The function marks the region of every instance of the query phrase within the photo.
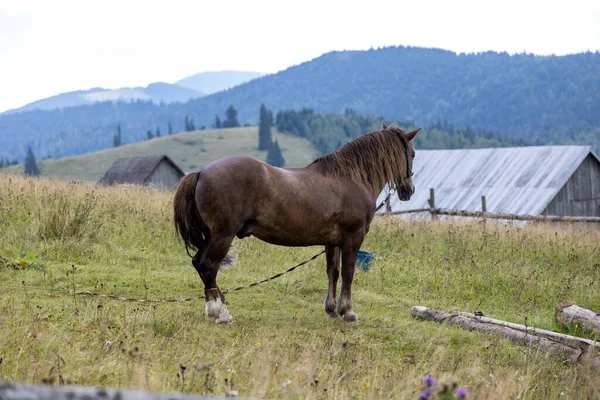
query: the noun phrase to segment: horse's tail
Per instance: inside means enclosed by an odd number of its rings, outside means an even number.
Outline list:
[[[184,242],[188,256],[193,257],[190,253],[189,248],[193,249],[200,250],[206,247],[210,238],[210,231],[203,221],[197,209],[195,201],[195,194],[196,188],[201,172],[190,173],[183,177],[179,183],[173,200],[174,210],[174,223],[177,232]]]

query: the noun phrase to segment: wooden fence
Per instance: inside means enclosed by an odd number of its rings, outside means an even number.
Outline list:
[[[377,214],[382,216],[389,215],[395,215],[421,213],[425,212],[429,212],[433,221],[440,215],[489,219],[548,222],[594,223],[600,223],[600,217],[594,217],[572,216],[573,212],[573,200],[571,199],[569,208],[571,216],[535,215],[498,214],[487,212],[486,196],[481,196],[481,211],[474,211],[458,210],[439,208],[435,208],[435,193],[433,187],[430,190],[430,198],[428,199],[429,207],[424,208],[404,210],[392,212],[388,211]]]

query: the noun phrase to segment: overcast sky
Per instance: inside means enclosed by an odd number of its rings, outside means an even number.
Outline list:
[[[143,86],[156,81],[172,82],[199,72],[219,70],[241,70],[273,73],[333,50],[365,49],[393,45],[433,47],[459,52],[506,51],[510,53],[563,54],[600,50],[600,0],[565,0],[561,1],[513,0],[368,1],[288,0],[269,1],[257,0],[134,1],[126,0],[0,0],[0,111],[18,107],[36,100],[64,92],[95,87],[114,88],[126,86]]]

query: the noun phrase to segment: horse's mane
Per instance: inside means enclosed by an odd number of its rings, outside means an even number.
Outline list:
[[[406,154],[409,144],[404,131],[396,127],[387,127],[386,129],[369,133],[362,136],[344,145],[337,150],[316,159],[311,165],[315,165],[317,170],[324,175],[340,177],[348,177],[365,185],[374,192],[380,189],[387,183],[393,180],[407,175],[407,165]]]

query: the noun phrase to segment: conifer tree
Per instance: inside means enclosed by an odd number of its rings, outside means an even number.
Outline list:
[[[271,165],[278,167],[284,167],[285,161],[282,155],[281,150],[276,139],[271,145],[267,154],[266,162]]]
[[[218,129],[222,128],[222,124],[220,119],[218,115],[215,115],[215,121],[213,125],[213,128]]]
[[[154,136],[151,130],[148,130],[147,133],[147,138],[148,140],[153,139]]]
[[[118,124],[117,129],[117,133],[114,135],[113,140],[113,147],[117,147],[121,146],[122,142],[121,137],[121,131],[120,124]]]
[[[222,126],[224,128],[229,128],[238,127],[241,125],[240,124],[237,117],[238,113],[236,109],[235,109],[233,105],[230,105],[226,111],[226,119],[223,121]]]
[[[37,168],[36,158],[31,148],[31,146],[28,147],[27,155],[25,160],[24,171],[26,175],[32,176],[36,176],[40,174],[38,167]]]
[[[155,137],[161,137],[160,129],[157,125]]]
[[[271,120],[272,114],[269,113],[263,103],[260,107],[259,120],[259,131],[258,146],[258,150],[263,151],[268,150],[271,146],[272,139],[271,128]]]
[[[173,130],[171,122],[168,122],[168,135],[172,135],[173,134]]]

